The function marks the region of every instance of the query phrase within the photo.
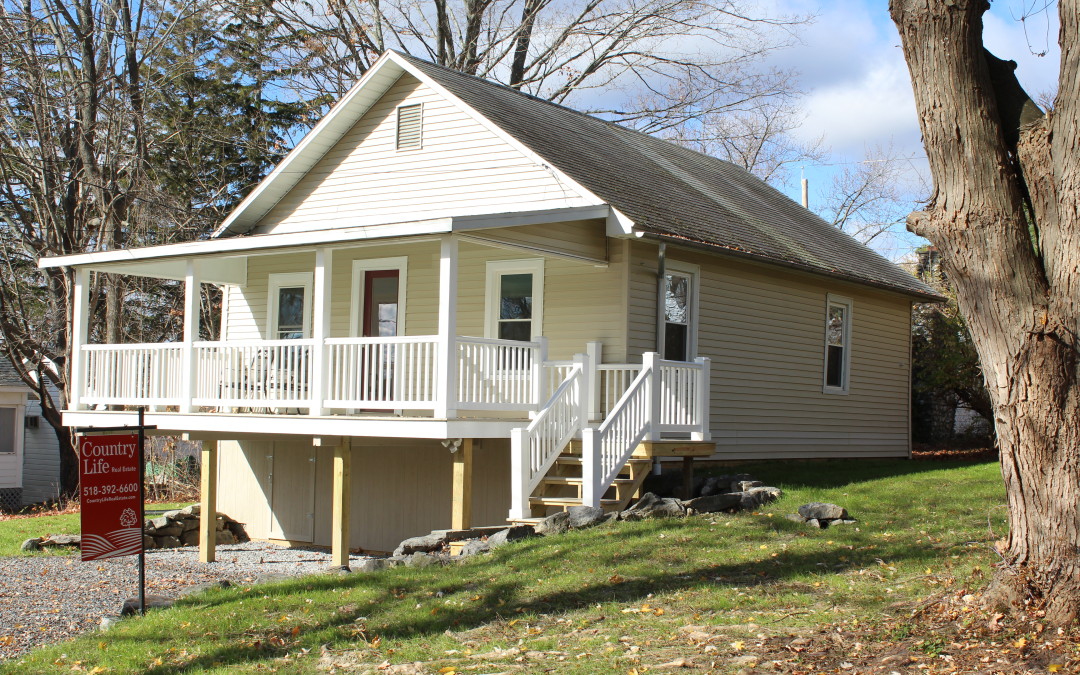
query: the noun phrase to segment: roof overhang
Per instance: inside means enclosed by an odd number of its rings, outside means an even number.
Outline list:
[[[341,248],[377,243],[392,243],[403,240],[417,241],[428,236],[496,228],[597,219],[610,220],[612,209],[605,205],[542,210],[458,216],[405,222],[398,222],[301,232],[230,237],[130,249],[86,253],[42,258],[38,263],[40,268],[48,268],[69,266],[121,274],[180,280],[185,279],[188,260],[198,259],[198,277],[206,283],[241,284],[246,283],[246,266],[233,264],[248,256],[278,253],[284,250],[312,250],[323,246]]]
[[[769,266],[778,266],[818,276],[823,276],[902,295],[924,302],[943,302],[948,299],[943,296],[931,293],[924,293],[882,282],[817,268],[813,266],[738,250],[714,244],[641,230],[635,230],[634,234],[638,238],[650,240],[735,258],[748,262]]]

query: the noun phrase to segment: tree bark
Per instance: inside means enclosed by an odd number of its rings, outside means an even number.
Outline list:
[[[1010,530],[990,596],[997,600],[1044,610],[1049,621],[1062,625],[1076,618],[1080,601],[1080,387],[1077,382],[1080,280],[1075,272],[1080,261],[1080,125],[1077,118],[1077,0],[1061,1],[1063,59],[1058,107],[1051,115],[1042,118],[1011,73],[1015,65],[992,57],[982,47],[982,16],[989,6],[985,0],[890,0],[890,10],[902,38],[935,189],[929,210],[908,216],[909,229],[929,239],[942,251],[943,269],[956,288],[959,306],[968,322],[991,398],[1009,507]]]

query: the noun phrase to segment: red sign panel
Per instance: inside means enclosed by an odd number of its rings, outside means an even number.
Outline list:
[[[82,529],[81,550],[83,561],[103,559],[137,554],[141,552],[143,543],[143,505],[140,499],[139,483],[141,478],[139,439],[137,434],[84,436],[79,439],[81,522]]]

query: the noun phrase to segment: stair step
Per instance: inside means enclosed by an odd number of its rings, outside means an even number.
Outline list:
[[[582,457],[575,455],[567,455],[565,453],[556,458],[556,463],[568,465],[580,465],[582,461]],[[627,460],[627,464],[641,465],[646,464],[651,464],[652,460],[648,458],[631,457]]]
[[[576,506],[581,504],[581,499],[578,497],[534,497],[530,497],[530,503],[535,505],[552,506]],[[600,506],[613,506],[619,504],[619,500],[615,499],[600,499]]]
[[[540,482],[544,484],[557,485],[581,485],[583,481],[583,477],[565,476],[547,476]],[[629,478],[618,478],[613,481],[613,485],[624,484],[633,484],[635,481]]]

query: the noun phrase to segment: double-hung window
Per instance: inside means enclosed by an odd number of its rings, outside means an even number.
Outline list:
[[[688,361],[694,358],[696,349],[697,303],[696,299],[698,276],[697,267],[676,264],[669,267],[665,274],[663,304],[663,342],[662,357],[667,360]]]
[[[268,305],[269,339],[303,339],[311,336],[311,305],[313,278],[312,273],[284,273],[269,275],[269,300]]]
[[[17,452],[18,431],[16,425],[18,416],[16,407],[0,407],[0,454],[11,454]]]
[[[852,300],[848,298],[829,294],[827,298],[827,306],[825,326],[824,381],[823,392],[828,393],[847,394],[849,385]]]
[[[511,340],[528,341],[542,334],[543,295],[543,259],[492,261],[487,264],[487,287],[485,333],[489,337]]]

